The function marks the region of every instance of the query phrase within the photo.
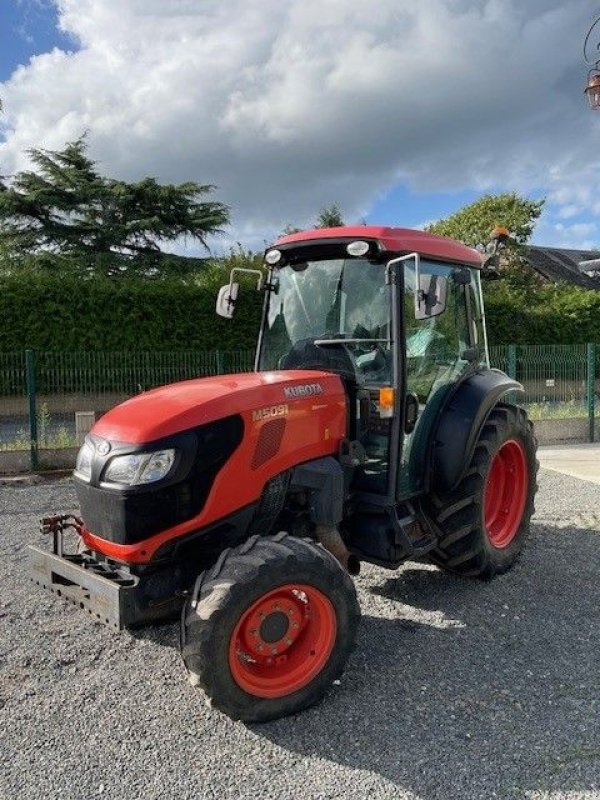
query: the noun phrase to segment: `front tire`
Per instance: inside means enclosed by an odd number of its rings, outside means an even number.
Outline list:
[[[199,576],[191,597],[184,607],[182,618],[182,655],[192,684],[202,689],[212,705],[235,719],[251,722],[262,722],[295,713],[319,701],[342,671],[355,643],[360,612],[353,582],[334,557],[314,542],[282,533],[268,537],[253,536],[241,546],[224,552],[214,567]]]
[[[538,464],[536,458],[537,443],[532,425],[523,409],[499,404],[490,414],[480,434],[470,463],[459,485],[449,492],[432,494],[428,500],[428,512],[439,534],[438,546],[429,556],[431,561],[446,570],[466,576],[489,579],[510,569],[521,555],[530,527],[530,519],[533,513]]]

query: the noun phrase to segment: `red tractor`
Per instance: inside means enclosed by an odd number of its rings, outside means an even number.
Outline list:
[[[413,230],[361,226],[308,231],[283,237],[265,252],[265,269],[257,274],[265,305],[254,372],[185,381],[140,394],[101,417],[79,451],[74,479],[82,517],[56,516],[44,519],[44,530],[55,535],[52,554],[32,547],[33,580],[118,629],[165,619],[181,610],[181,651],[190,679],[218,709],[239,720],[263,721],[294,713],[320,699],[343,669],[357,637],[359,608],[351,575],[358,573],[361,560],[394,570],[407,559],[424,558],[457,575],[488,579],[508,570],[518,558],[528,532],[536,487],[536,443],[531,423],[514,399],[523,387],[488,364],[479,253],[455,241]],[[219,294],[217,312],[232,317],[240,287],[232,280]],[[64,552],[62,533],[71,526],[80,537],[76,553]]]

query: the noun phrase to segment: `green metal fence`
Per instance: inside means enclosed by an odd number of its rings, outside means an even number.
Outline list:
[[[96,419],[116,404],[140,392],[176,381],[219,374],[234,373],[252,370],[254,355],[252,351],[215,351],[206,352],[192,351],[166,352],[83,352],[73,353],[33,352],[0,354],[0,451],[30,451],[31,466],[37,469],[40,450],[69,448],[77,445],[77,420],[93,413]]]
[[[596,420],[600,415],[600,347],[590,343],[582,345],[533,345],[529,346],[511,345],[490,348],[490,365],[504,371],[521,382],[525,389],[525,402],[530,416],[534,421],[547,420],[563,420],[566,432],[567,421],[581,421],[568,438],[574,438],[578,431],[585,431],[584,438],[591,442],[595,439]]]
[[[106,352],[59,353],[45,352],[35,354],[35,363],[37,391],[42,394],[83,394],[116,393],[131,395],[161,385],[190,378],[251,370],[253,365],[253,353],[244,351],[238,352],[214,351],[206,352],[192,351],[170,352]]]
[[[29,448],[29,414],[26,372],[26,359],[25,352],[19,353],[0,353],[0,451],[19,448],[25,449]]]
[[[77,444],[75,416],[94,413],[96,419],[117,403],[147,389],[184,379],[253,370],[253,351],[228,352],[215,350],[208,352],[189,351],[171,352],[110,353],[96,352],[66,353],[40,352],[0,353],[0,451],[29,451],[32,467],[37,468],[39,450],[71,447]],[[489,348],[491,366],[501,369],[522,382],[526,391],[525,402],[533,420],[578,420],[585,440],[594,441],[596,417],[600,416],[600,345],[583,345],[522,346],[510,345]]]
[[[599,348],[592,344],[582,345],[540,345],[524,346],[510,345],[490,348],[490,365],[502,370],[522,383],[526,391],[525,402],[533,416],[540,418],[586,417],[600,412],[599,404],[594,401],[599,392],[600,370]]]
[[[580,404],[585,406],[587,381],[589,369],[588,361],[590,345],[562,346],[558,345],[526,346],[509,345],[502,347],[490,347],[490,364],[522,382],[527,390],[527,403],[568,404]]]

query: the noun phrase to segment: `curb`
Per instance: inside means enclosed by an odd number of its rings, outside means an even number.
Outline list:
[[[57,470],[45,471],[41,473],[11,476],[5,475],[0,475],[0,486],[30,486],[39,484],[45,482],[66,478],[72,476],[72,470]]]
[[[41,483],[42,479],[39,475],[32,474],[33,475],[7,476],[0,476],[0,486],[29,486]]]

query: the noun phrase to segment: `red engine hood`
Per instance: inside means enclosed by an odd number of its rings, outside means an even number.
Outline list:
[[[318,371],[289,370],[258,373],[244,373],[183,381],[146,392],[128,400],[106,413],[95,425],[92,432],[109,440],[137,444],[149,442],[234,414],[252,411],[313,395],[324,400],[327,395],[338,397],[344,392],[341,380],[335,375]]]

